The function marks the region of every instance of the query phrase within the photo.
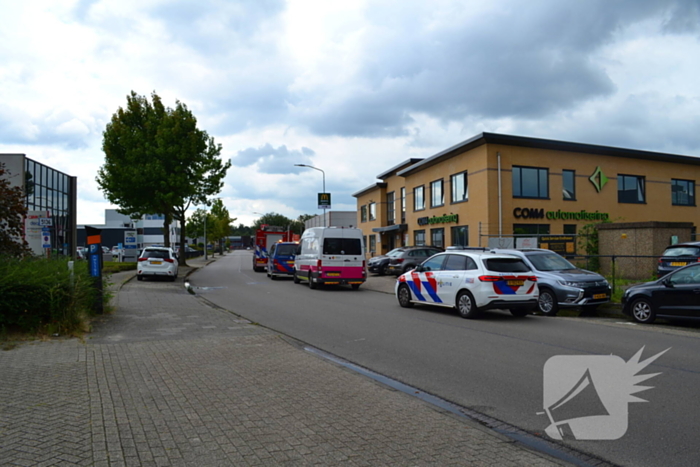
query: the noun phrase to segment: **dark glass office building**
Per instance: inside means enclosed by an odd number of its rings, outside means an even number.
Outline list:
[[[66,174],[28,158],[23,154],[0,154],[0,162],[4,163],[10,180],[13,184],[22,188],[25,194],[26,205],[28,212],[25,224],[25,238],[34,252],[39,255],[45,254],[74,256],[76,248],[77,178]]]

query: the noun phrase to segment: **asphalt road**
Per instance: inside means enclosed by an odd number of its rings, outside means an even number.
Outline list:
[[[626,363],[643,347],[642,360],[668,349],[666,353],[638,373],[659,375],[639,385],[654,388],[635,394],[646,403],[614,403],[616,410],[605,420],[623,423],[628,417],[628,426],[621,439],[588,441],[564,440],[567,445],[622,465],[647,466],[700,466],[700,451],[696,447],[700,408],[697,397],[700,380],[700,333],[661,326],[640,326],[622,321],[530,316],[520,319],[501,311],[486,312],[480,320],[463,320],[450,310],[431,307],[400,308],[393,295],[362,289],[339,288],[311,290],[304,284],[294,284],[291,279],[274,281],[252,270],[250,252],[239,251],[222,258],[191,276],[190,281],[197,293],[213,303],[249,319],[382,374],[534,433],[543,433],[550,422],[543,408],[544,365],[551,357],[571,355],[590,356],[619,355]],[[596,376],[599,397],[626,397],[630,392],[626,384],[635,372],[619,360],[609,368],[607,387]],[[557,384],[563,387],[565,367],[554,367],[560,370],[549,372],[548,387]],[[611,432],[611,423],[597,426],[600,433]],[[591,404],[578,407],[587,415]]]

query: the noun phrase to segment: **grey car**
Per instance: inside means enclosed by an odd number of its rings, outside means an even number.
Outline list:
[[[544,249],[498,249],[494,252],[511,254],[522,258],[535,273],[539,290],[538,309],[545,315],[555,317],[561,307],[580,307],[585,311],[592,311],[599,305],[609,302],[611,298],[611,289],[607,280],[601,275],[597,273],[578,268],[563,257],[553,251]]]

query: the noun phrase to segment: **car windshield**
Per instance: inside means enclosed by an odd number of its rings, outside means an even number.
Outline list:
[[[670,257],[691,256],[695,257],[700,255],[700,247],[690,246],[680,246],[678,247],[672,247],[667,249],[663,254],[664,257]]]
[[[527,266],[520,258],[489,258],[484,260],[487,270],[495,272],[527,272],[531,270]]]
[[[287,256],[294,255],[297,247],[297,245],[293,244],[280,244],[277,246],[276,253],[278,255],[283,255]]]
[[[577,269],[576,267],[564,258],[556,254],[546,254],[534,253],[532,254],[526,254],[527,258],[530,260],[537,270],[542,271],[547,271],[566,270]]]
[[[323,254],[328,255],[361,255],[362,253],[361,239],[349,238],[325,238],[323,246]]]

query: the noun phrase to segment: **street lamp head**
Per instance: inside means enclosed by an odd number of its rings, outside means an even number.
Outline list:
[[[310,167],[305,164],[294,164],[294,166],[303,167]]]

